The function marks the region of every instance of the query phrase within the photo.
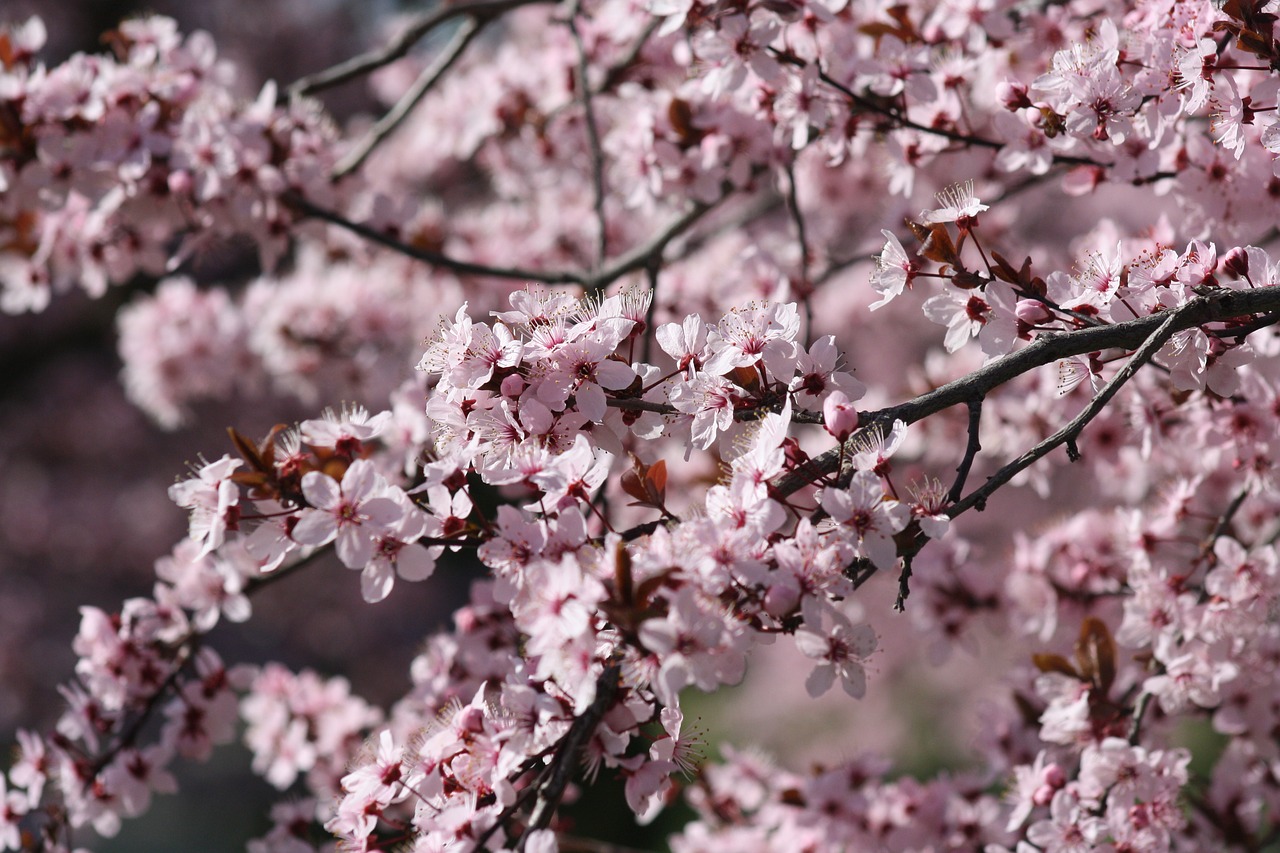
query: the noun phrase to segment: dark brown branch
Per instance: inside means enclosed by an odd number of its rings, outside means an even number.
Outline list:
[[[900,613],[905,611],[905,607],[906,601],[910,594],[909,583],[912,573],[912,565],[914,554],[908,553],[903,556],[903,565],[899,575],[899,587],[893,607],[894,611]]]
[[[609,68],[597,92],[605,92],[610,90],[620,82],[622,78],[637,61],[645,45],[662,23],[661,19],[655,17],[648,24],[629,49],[623,58]]]
[[[576,273],[565,271],[551,271],[531,270],[513,267],[499,267],[459,260],[440,253],[411,245],[368,225],[351,220],[331,210],[319,206],[296,194],[290,194],[284,199],[301,213],[345,229],[369,241],[433,266],[464,275],[475,275],[552,284],[574,284],[582,282],[582,277]]]
[[[626,274],[642,269],[660,258],[667,245],[718,206],[730,194],[727,192],[712,203],[696,203],[647,242],[631,250],[597,273],[580,277],[579,281],[589,294],[599,292]]]
[[[574,719],[569,730],[557,745],[546,777],[538,786],[537,800],[530,815],[529,825],[516,848],[522,852],[530,832],[547,827],[550,822],[576,767],[580,754],[589,742],[604,715],[613,704],[619,690],[621,669],[620,664],[608,664],[597,680],[595,698],[585,711]]]
[[[979,396],[966,402],[969,412],[968,439],[964,457],[961,463],[957,468],[957,477],[948,493],[948,503],[953,504],[959,501],[966,481],[977,453],[981,450],[979,431],[981,412],[983,398]]]
[[[336,225],[374,243],[425,263],[463,275],[474,275],[558,285],[567,284],[581,285],[589,294],[599,292],[626,274],[643,269],[660,258],[667,245],[717,206],[725,197],[711,203],[697,203],[670,223],[646,243],[636,247],[616,260],[606,268],[594,273],[534,270],[515,267],[499,267],[456,259],[438,252],[411,245],[371,226],[351,220],[332,210],[320,206],[295,193],[289,193],[282,198],[302,214]]]
[[[979,370],[899,405],[862,414],[867,428],[900,420],[909,425],[947,408],[984,396],[997,387],[1036,368],[1065,358],[1114,347],[1133,349],[1139,346],[1166,322],[1171,320],[1170,334],[1211,322],[1227,320],[1264,312],[1280,311],[1280,285],[1248,290],[1220,290],[1198,296],[1177,309],[1121,323],[1042,335],[1026,347],[990,362]],[[772,485],[779,494],[788,495],[813,482],[814,476],[836,473],[842,452],[838,446],[813,459],[803,472],[793,472],[778,478]],[[858,441],[864,430],[860,430],[845,443]]]
[[[1240,490],[1217,521],[1213,530],[1201,545],[1200,552],[1200,558],[1206,558],[1213,551],[1216,541],[1227,533],[1235,516],[1250,493],[1247,487]]]
[[[607,406],[624,410],[645,411],[666,415],[677,415],[684,414],[670,404],[636,398],[622,398],[606,397]],[[741,421],[758,420],[763,414],[776,413],[781,407],[772,408],[763,406],[758,408],[744,408],[735,411],[735,420]],[[823,416],[819,413],[800,409],[792,412],[792,421],[797,423],[818,424],[823,423]]]
[[[1075,418],[1055,433],[1012,462],[1004,466],[989,478],[983,485],[947,510],[952,518],[970,508],[982,509],[988,496],[1023,470],[1061,444],[1067,444],[1073,462],[1079,455],[1073,444],[1085,425],[1097,415],[1120,389],[1143,365],[1147,364],[1175,331],[1180,311],[1167,312],[1162,324],[1154,331],[1121,369]]]

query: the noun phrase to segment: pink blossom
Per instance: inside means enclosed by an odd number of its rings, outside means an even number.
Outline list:
[[[853,625],[847,617],[828,604],[810,596],[802,604],[803,626],[796,634],[797,646],[806,656],[821,661],[806,681],[806,688],[810,696],[816,697],[828,692],[838,675],[843,690],[853,698],[862,698],[866,691],[866,676],[863,663],[877,647],[878,641],[874,630],[865,623]]]
[[[319,472],[309,472],[302,479],[303,492],[311,506],[304,510],[292,532],[293,539],[301,545],[318,546],[337,540],[336,550],[341,561],[349,568],[363,569],[373,556],[378,536],[393,533],[393,526],[403,518],[404,508],[387,493],[387,485],[369,461],[361,459],[352,463],[344,475],[340,486],[330,477]]]

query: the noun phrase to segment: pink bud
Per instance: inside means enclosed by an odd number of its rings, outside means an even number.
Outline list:
[[[1016,306],[1015,313],[1018,320],[1028,325],[1033,326],[1051,319],[1052,315],[1045,305],[1037,300],[1029,299],[1020,299]]]
[[[827,431],[838,440],[842,441],[849,437],[856,428],[859,421],[859,416],[856,409],[849,400],[846,394],[838,390],[832,392],[825,401],[823,409],[824,417],[824,424]]]
[[[997,85],[997,96],[1007,110],[1015,110],[1034,106],[1028,95],[1028,90],[1025,84],[1015,81],[1007,81]]]
[[[168,177],[167,183],[169,191],[174,195],[183,196],[189,195],[192,191],[194,184],[193,178],[189,172],[185,170],[174,170]]]
[[[1235,247],[1228,252],[1223,261],[1223,270],[1234,278],[1247,278],[1249,273],[1249,259],[1246,250],[1240,247]]]
[[[1066,783],[1066,777],[1061,767],[1056,763],[1051,763],[1044,768],[1042,774],[1042,779],[1045,784],[1054,789],[1062,788]]]
[[[501,385],[501,395],[507,398],[514,399],[519,397],[525,387],[525,383],[522,377],[515,374],[513,374],[503,379]]]
[[[765,594],[764,603],[765,611],[776,618],[780,618],[792,612],[799,604],[800,590],[793,584],[781,583],[770,586]]]

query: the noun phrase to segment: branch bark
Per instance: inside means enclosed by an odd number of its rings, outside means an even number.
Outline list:
[[[1026,347],[992,361],[977,371],[904,403],[863,414],[862,421],[869,429],[901,420],[909,425],[950,407],[981,398],[997,387],[1035,368],[1069,357],[1111,348],[1136,349],[1168,322],[1167,335],[1203,324],[1280,311],[1280,284],[1248,290],[1219,290],[1197,296],[1179,308],[1116,324],[1042,335]],[[789,495],[813,481],[809,473],[792,472],[777,479],[772,485],[781,495]],[[839,467],[841,448],[836,447],[814,458],[809,469],[825,475],[835,473]],[[864,430],[860,430],[845,442],[857,441]]]

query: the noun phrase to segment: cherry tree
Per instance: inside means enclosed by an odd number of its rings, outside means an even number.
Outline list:
[[[1280,48],[1273,5],[1259,0],[1102,2],[706,3],[696,0],[467,0],[392,19],[366,54],[250,93],[211,35],[153,16],[122,21],[98,51],[46,62],[42,19],[11,20],[0,32],[0,309],[38,313],[76,289],[96,298],[135,289],[116,317],[123,386],[132,402],[165,429],[193,420],[208,401],[293,397],[313,415],[254,435],[236,425],[167,491],[189,532],[153,564],[154,580],[113,609],[84,605],[58,719],[22,729],[0,787],[0,849],[79,850],[178,789],[174,769],[238,738],[281,798],[251,851],[616,849],[574,835],[561,807],[584,789],[611,778],[639,822],[649,823],[681,797],[694,813],[667,841],[673,851],[967,850],[1010,851],[1263,850],[1280,838],[1278,489],[1272,456],[1280,450],[1280,260],[1273,259],[1280,206]],[[709,750],[688,706],[729,686],[781,645],[805,662],[804,696],[870,702],[911,645],[954,662],[996,633],[1016,662],[974,669],[985,716],[967,769],[917,779],[875,754],[791,767],[735,745]],[[362,699],[343,676],[224,658],[211,634],[254,618],[259,591],[289,584],[346,584],[351,608],[377,607],[411,583],[432,584],[468,563],[483,570],[449,624],[430,627],[393,704]],[[366,114],[338,121],[317,98],[354,81],[367,93]],[[256,271],[211,281],[201,259],[248,244]],[[983,511],[1012,495],[1008,518]]]

